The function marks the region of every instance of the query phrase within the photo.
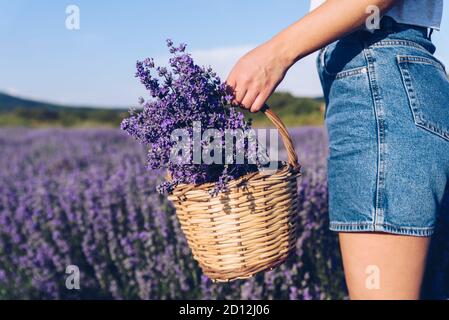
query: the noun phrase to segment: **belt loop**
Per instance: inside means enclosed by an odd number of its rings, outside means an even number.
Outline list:
[[[433,28],[429,28],[428,39],[429,40],[431,41],[432,40],[432,36],[434,29]]]
[[[388,34],[394,33],[395,23],[394,19],[388,16],[383,16],[381,22],[381,29],[382,29]]]

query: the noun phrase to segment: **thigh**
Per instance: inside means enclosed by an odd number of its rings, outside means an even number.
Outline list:
[[[378,233],[340,233],[339,235],[346,279],[351,299],[418,299],[424,271],[427,252],[430,238]]]

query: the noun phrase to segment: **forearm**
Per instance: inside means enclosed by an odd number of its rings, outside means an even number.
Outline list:
[[[367,12],[368,6],[378,6],[380,15],[390,8],[397,0],[327,0],[324,4],[298,21],[279,33],[269,41],[245,54],[237,63],[231,71],[226,82],[234,92],[234,98],[233,103],[255,112],[261,109],[265,102],[285,76],[288,69],[298,60],[351,32],[363,25],[371,13]]]
[[[382,13],[388,10],[397,0],[328,0],[324,4],[301,19],[280,32],[267,43],[279,56],[286,65],[290,66],[300,59],[351,32],[363,25],[370,14],[366,12],[368,7],[373,5],[378,7]]]

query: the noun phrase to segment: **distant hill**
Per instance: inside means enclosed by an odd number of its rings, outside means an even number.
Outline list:
[[[121,121],[127,114],[127,110],[121,109],[108,109],[89,107],[71,107],[49,103],[31,100],[0,93],[0,126],[16,126],[37,127],[50,126],[77,127],[118,126]]]
[[[56,105],[55,105],[21,98],[1,93],[0,94],[0,112],[10,111],[18,108],[31,109],[40,109],[55,110],[61,107]]]
[[[122,119],[127,116],[128,112],[124,109],[117,109],[111,108],[107,109],[90,107],[71,107],[26,99],[0,93],[0,126],[50,127],[48,126],[71,127],[96,127],[101,126],[118,127]],[[323,100],[320,98],[307,98],[295,97],[289,93],[281,92],[277,92],[272,95],[267,103],[281,118],[287,126],[316,125],[322,125],[322,120]],[[246,116],[252,118],[255,126],[266,126],[271,124],[267,118],[261,113],[255,114],[245,112]]]

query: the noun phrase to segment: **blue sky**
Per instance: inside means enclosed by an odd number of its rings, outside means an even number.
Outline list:
[[[53,0],[0,0],[0,91],[31,98],[73,105],[128,106],[136,103],[137,97],[145,94],[140,85],[134,77],[135,60],[150,56],[162,61],[166,57],[165,38],[171,38],[176,42],[187,42],[194,57],[202,64],[211,64],[224,79],[237,58],[258,44],[268,39],[278,31],[307,13],[310,1],[304,0],[245,0],[209,1],[203,0],[178,0],[164,1],[136,0],[132,1],[116,0],[112,1],[100,0],[57,1]],[[314,57],[311,56],[298,63],[289,73],[280,88],[298,95],[315,96],[321,92],[314,66]],[[442,39],[449,34],[449,5],[445,7],[443,29],[433,36],[438,47],[437,56],[449,65],[449,42]],[[73,4],[80,8],[80,30],[70,31],[65,27],[66,7]]]

